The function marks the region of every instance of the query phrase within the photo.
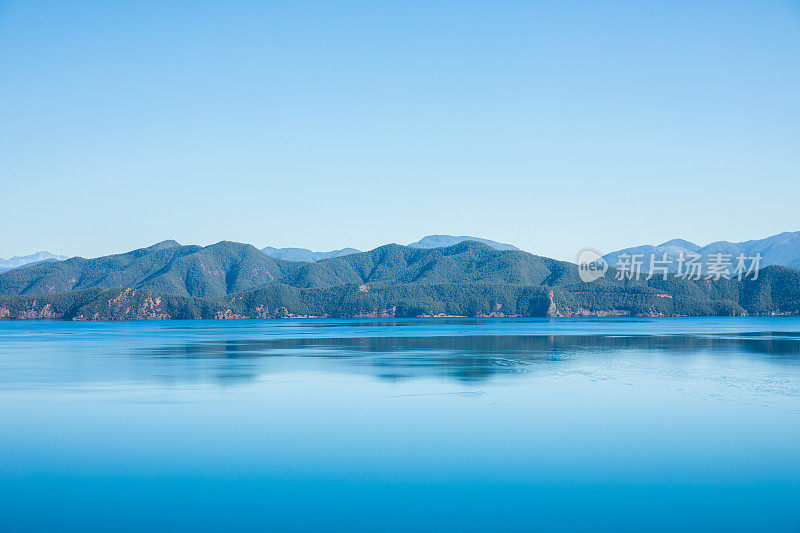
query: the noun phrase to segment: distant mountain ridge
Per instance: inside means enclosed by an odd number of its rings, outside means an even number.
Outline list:
[[[268,246],[261,249],[262,252],[271,257],[288,261],[301,262],[315,262],[326,259],[360,253],[362,251],[350,247],[324,252],[313,251],[309,249],[292,247],[280,248]],[[408,245],[412,248],[431,249],[449,247],[467,241],[481,242],[497,250],[520,250],[511,244],[502,243],[483,238],[468,236],[436,235],[428,235],[419,240]]]
[[[615,267],[621,254],[639,254],[647,258],[642,266],[642,272],[649,272],[649,259],[652,255],[658,261],[666,254],[668,260],[675,264],[680,254],[699,254],[702,262],[707,262],[710,255],[719,253],[730,255],[734,259],[742,253],[749,257],[759,253],[762,258],[760,267],[775,265],[800,269],[800,231],[795,232],[785,232],[765,238],[735,243],[724,241],[719,241],[703,246],[681,239],[674,239],[659,245],[645,245],[627,248],[610,253],[604,256],[610,266]],[[673,266],[670,271],[674,272],[677,267]]]
[[[268,246],[261,249],[261,252],[271,257],[288,261],[303,262],[313,262],[334,257],[339,257],[356,253],[362,252],[354,248],[346,248],[325,252],[316,252],[308,249],[291,247],[283,248],[277,248]]]
[[[421,248],[425,249],[449,247],[467,241],[479,242],[487,245],[496,250],[514,250],[519,251],[520,249],[510,244],[502,243],[488,239],[470,236],[434,235],[428,235],[417,241],[407,245],[412,248]]]
[[[15,256],[9,259],[0,258],[0,273],[23,266],[49,260],[64,260],[68,258],[67,256],[59,255],[46,251],[41,251],[25,256]]]

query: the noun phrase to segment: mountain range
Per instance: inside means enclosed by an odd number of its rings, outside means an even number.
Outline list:
[[[353,248],[346,248],[325,252],[316,252],[308,249],[291,247],[283,248],[277,248],[268,246],[261,249],[261,252],[271,257],[288,261],[303,262],[313,262],[334,257],[338,257],[355,253],[360,253],[360,250]]]
[[[390,244],[367,251],[307,262],[289,261],[270,256],[248,244],[225,241],[208,246],[184,245],[167,240],[143,249],[91,259],[75,258],[33,264],[0,274],[0,318],[129,319],[208,318],[272,318],[314,316],[347,317],[479,316],[647,316],[771,314],[797,313],[800,308],[800,271],[774,266],[763,269],[757,279],[685,280],[672,276],[638,280],[618,279],[613,268],[600,280],[586,284],[579,279],[576,265],[515,250],[497,250],[481,242],[465,241],[447,247],[423,248]]]
[[[467,241],[471,241],[483,243],[496,250],[515,250],[519,251],[520,249],[510,244],[502,243],[488,239],[470,236],[433,235],[428,235],[418,241],[408,244],[409,247],[426,249],[448,247]]]
[[[277,248],[268,246],[261,249],[262,252],[271,257],[291,261],[298,261],[313,262],[334,257],[339,257],[362,252],[354,248],[346,248],[325,252],[318,252],[303,248],[290,247],[286,248]],[[466,241],[481,242],[497,250],[520,250],[512,245],[472,236],[428,235],[417,241],[408,245],[408,247],[425,249],[447,247]]]
[[[630,255],[637,254],[644,259],[641,272],[650,272],[650,256],[660,261],[665,255],[670,263],[669,271],[676,272],[679,255],[698,254],[700,257],[699,262],[706,265],[713,254],[726,254],[735,260],[741,253],[750,258],[758,253],[761,257],[761,266],[779,265],[791,268],[800,269],[800,231],[781,233],[762,239],[740,242],[717,241],[705,246],[701,246],[682,239],[674,239],[658,245],[643,245],[616,251],[604,256],[609,265],[613,266],[617,265],[621,255],[626,254]]]
[[[724,241],[719,241],[703,246],[681,239],[674,239],[658,245],[643,245],[621,249],[603,256],[612,267],[618,264],[620,256],[626,254],[631,255],[635,254],[646,259],[642,264],[642,272],[649,272],[649,258],[662,259],[665,255],[672,264],[670,270],[674,273],[679,255],[699,254],[705,263],[711,254],[721,253],[736,257],[741,253],[751,257],[757,253],[762,257],[761,266],[777,265],[800,269],[800,232],[786,232],[766,238],[735,243]],[[360,253],[361,251],[351,247],[324,252],[319,252],[304,248],[291,247],[281,248],[266,246],[260,251],[273,258],[296,262],[314,262],[326,259]],[[426,249],[447,247],[467,241],[481,242],[496,250],[512,250],[521,251],[516,246],[483,238],[471,236],[429,235],[407,245],[412,248]],[[0,259],[0,273],[29,264],[47,260],[64,260],[68,257],[42,251],[26,256],[19,256],[8,259]]]
[[[261,252],[271,257],[287,261],[302,262],[314,262],[325,259],[353,254],[362,252],[357,249],[349,247],[325,252],[319,252],[304,248],[292,247],[278,248],[270,246],[262,247]],[[450,246],[466,241],[482,242],[497,250],[519,250],[512,245],[472,236],[429,235],[416,242],[408,245],[414,248],[434,248]],[[69,257],[58,255],[45,251],[41,251],[25,256],[16,256],[9,259],[0,259],[0,273],[30,264],[47,260],[63,260]]]
[[[23,266],[49,260],[62,260],[67,259],[67,256],[58,255],[45,251],[41,251],[25,256],[15,256],[9,259],[0,258],[0,273]]]

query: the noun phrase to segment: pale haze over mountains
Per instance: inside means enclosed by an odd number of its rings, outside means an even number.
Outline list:
[[[261,249],[261,251],[271,257],[291,261],[301,261],[314,262],[333,257],[339,257],[361,252],[361,249],[349,248],[325,252],[317,252],[303,248],[277,248],[268,246]],[[471,236],[429,235],[413,243],[407,245],[412,248],[431,249],[451,246],[466,241],[474,241],[483,243],[497,250],[520,250],[511,244],[500,243],[492,240]]]
[[[434,235],[429,235],[413,243],[408,244],[409,247],[426,249],[448,247],[466,241],[476,241],[487,245],[497,250],[521,250],[510,244],[502,243],[483,238],[468,236]]]
[[[739,242],[718,241],[704,246],[682,239],[674,239],[658,245],[640,245],[612,252],[604,256],[612,267],[616,264],[621,254],[636,254],[647,259],[641,272],[649,272],[647,261],[652,256],[660,260],[665,256],[676,265],[680,254],[696,253],[706,260],[710,254],[723,253],[735,257],[742,253],[748,256],[761,255],[762,259],[761,266],[777,265],[800,269],[800,231],[787,232],[761,239]],[[429,235],[407,245],[412,248],[427,249],[448,247],[466,241],[474,241],[483,243],[497,250],[521,250],[513,245],[473,236],[438,235]],[[361,252],[353,247],[327,252],[316,252],[301,248],[280,248],[266,247],[261,250],[271,257],[292,261],[304,261],[313,262],[332,257],[338,257]],[[538,253],[537,249],[529,251],[533,253]],[[676,271],[674,265],[670,271]]]
[[[313,251],[309,249],[296,247],[287,247],[281,248],[266,246],[260,250],[271,257],[288,261],[303,262],[314,262],[330,258],[344,256],[362,252],[360,250],[350,247],[329,251]],[[497,250],[520,250],[513,245],[473,236],[455,236],[438,234],[440,235],[429,235],[407,246],[412,248],[431,249],[451,246],[466,241],[474,241],[483,243]],[[12,258],[8,260],[0,259],[0,273],[24,265],[50,259],[64,260],[68,257],[53,254],[49,252],[38,252],[28,256]]]
[[[268,246],[261,249],[262,252],[271,257],[291,261],[297,261],[314,262],[325,259],[335,257],[339,257],[356,253],[361,251],[354,248],[346,248],[325,252],[318,252],[303,248],[290,247],[282,248],[277,248]]]
[[[742,253],[748,256],[760,254],[762,258],[761,266],[778,265],[800,270],[800,231],[782,233],[762,239],[738,242],[719,241],[703,246],[681,239],[674,239],[658,245],[642,245],[618,250],[603,256],[612,267],[616,264],[621,254],[637,254],[649,259],[651,255],[660,260],[666,253],[667,259],[675,263],[681,254],[697,253],[706,260],[710,254],[723,253],[735,257]],[[319,252],[303,248],[277,248],[268,246],[261,249],[263,253],[271,257],[288,261],[303,262],[314,262],[329,258],[345,256],[362,252],[357,249],[348,247],[333,251]],[[429,235],[407,245],[411,248],[428,249],[448,247],[466,241],[476,241],[487,245],[496,250],[520,250],[513,245],[473,236]],[[68,256],[42,251],[24,256],[16,256],[9,259],[0,259],[0,272],[48,260],[65,260]],[[642,267],[643,273],[648,271],[647,260]]]
[[[48,260],[63,260],[68,258],[67,256],[59,255],[44,251],[40,251],[26,256],[15,256],[9,259],[0,258],[0,272],[4,272],[22,266],[36,263]]]

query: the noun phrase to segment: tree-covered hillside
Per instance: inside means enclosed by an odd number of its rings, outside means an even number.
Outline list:
[[[155,245],[126,253],[88,259],[78,257],[59,262],[48,262],[20,268],[0,275],[0,295],[27,294],[47,294],[102,287],[148,288],[161,293],[201,297],[216,297],[259,287],[281,278],[294,264],[267,256],[251,245],[224,241],[207,247],[181,245],[173,241],[165,241]]]
[[[465,242],[446,248],[418,249],[392,244],[386,245],[367,252],[302,265],[284,278],[285,283],[299,287],[318,287],[338,285],[346,283],[420,283],[424,284],[473,282],[539,285],[551,272],[551,268],[560,262],[518,251],[501,252],[476,242]]]

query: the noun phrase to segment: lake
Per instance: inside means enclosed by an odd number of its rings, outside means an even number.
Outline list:
[[[800,318],[749,318],[605,319],[451,319],[106,322],[0,321],[0,531],[249,531],[410,531],[651,530],[800,531]]]

